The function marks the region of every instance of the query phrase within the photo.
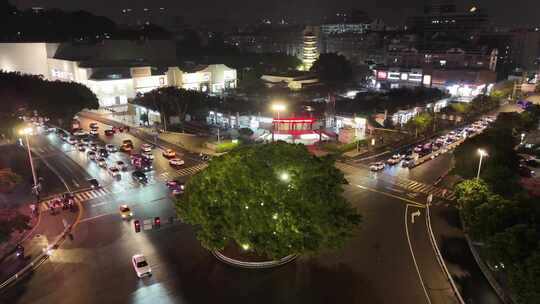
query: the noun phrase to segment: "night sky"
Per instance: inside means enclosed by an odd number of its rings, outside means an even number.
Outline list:
[[[353,0],[226,0],[222,1],[139,0],[12,0],[10,1],[21,8],[36,6],[47,8],[56,7],[69,10],[83,9],[102,15],[117,19],[121,8],[153,8],[166,7],[168,15],[175,15],[183,17],[186,22],[196,22],[212,19],[223,18],[236,21],[241,20],[251,21],[255,18],[269,17],[275,19],[283,17],[288,18],[298,18],[303,21],[307,18],[315,19],[338,10],[359,9],[365,11],[372,17],[381,17],[386,23],[394,25],[405,22],[406,18],[420,11],[425,0],[373,0],[369,1]],[[473,3],[486,11],[492,18],[495,25],[540,25],[540,0],[479,0],[475,1],[455,0],[460,4],[470,7]]]

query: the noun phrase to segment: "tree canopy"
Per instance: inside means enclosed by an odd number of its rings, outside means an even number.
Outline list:
[[[346,182],[341,172],[334,167],[333,158],[319,158],[310,154],[305,146],[277,142],[272,144],[248,146],[242,147],[212,161],[207,169],[194,176],[187,184],[185,196],[177,202],[177,210],[180,217],[185,221],[197,227],[197,235],[203,246],[211,250],[222,249],[230,242],[234,242],[245,249],[249,248],[258,254],[272,258],[279,258],[291,254],[314,254],[325,248],[339,248],[352,236],[355,229],[361,221],[361,217],[342,195],[342,185]]]
[[[317,73],[321,82],[332,88],[337,88],[343,86],[348,83],[352,79],[353,73],[351,63],[347,60],[345,56],[334,53],[325,53],[320,55],[311,68],[311,72],[312,71]]]
[[[456,186],[456,197],[461,209],[461,213],[471,236],[476,240],[484,242],[485,246],[484,256],[491,265],[504,266],[504,270],[508,275],[510,286],[519,303],[538,303],[540,299],[540,270],[538,266],[540,254],[540,224],[537,220],[540,216],[540,211],[535,200],[526,196],[516,197],[512,199],[507,199],[490,191],[490,185],[483,180],[471,179],[462,182]]]
[[[37,75],[27,75],[15,72],[0,72],[0,98],[4,101],[3,106],[4,113],[16,113],[21,109],[25,109],[31,111],[38,111],[39,115],[48,117],[55,122],[70,122],[74,115],[84,109],[97,109],[99,105],[96,95],[87,87],[76,82],[48,81]]]

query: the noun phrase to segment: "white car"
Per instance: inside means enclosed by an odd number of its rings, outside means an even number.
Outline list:
[[[109,174],[113,177],[118,177],[122,174],[120,174],[120,170],[115,166],[110,166],[108,169]]]
[[[371,171],[378,171],[383,170],[385,166],[384,163],[380,162],[376,162],[371,164],[370,165],[369,167]]]
[[[125,162],[121,161],[117,161],[116,163],[116,167],[121,170],[124,171],[125,171],[128,169],[128,165]]]
[[[75,137],[69,137],[67,141],[69,144],[73,145],[77,144],[78,141],[77,140]]]
[[[97,136],[99,134],[97,130],[95,129],[93,129],[89,131],[89,134],[95,136]]]
[[[401,160],[401,156],[398,154],[394,154],[392,157],[387,160],[387,162],[389,165],[393,165],[398,164]]]
[[[83,130],[81,129],[78,130],[73,133],[73,135],[78,136],[84,136],[88,134]]]
[[[132,263],[134,268],[137,275],[137,277],[141,278],[145,276],[151,276],[151,268],[148,263],[144,255],[140,254],[135,254],[132,258]]]
[[[103,167],[101,168],[106,168],[107,166],[106,159],[104,158],[99,158],[97,161],[98,166]]]
[[[152,145],[148,144],[144,143],[146,144],[142,144],[141,146],[141,150],[145,152],[151,152],[153,147]]]
[[[118,150],[118,149],[115,145],[111,144],[107,144],[105,147],[105,149],[109,152],[117,152]]]
[[[184,160],[177,158],[173,158],[169,160],[169,164],[172,166],[180,166],[185,164]]]

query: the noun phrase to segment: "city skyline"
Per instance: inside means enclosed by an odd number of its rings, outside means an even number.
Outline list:
[[[305,0],[283,1],[274,0],[265,3],[265,9],[261,10],[260,3],[244,0],[232,0],[226,3],[217,3],[208,8],[205,3],[193,2],[188,5],[170,0],[150,1],[141,0],[135,1],[116,0],[114,4],[104,1],[95,1],[89,2],[61,0],[11,0],[10,2],[23,9],[34,7],[57,8],[68,10],[87,10],[93,13],[109,17],[115,21],[121,22],[121,11],[125,8],[137,9],[141,11],[145,8],[158,10],[164,7],[168,16],[178,16],[187,23],[196,24],[210,20],[221,19],[237,22],[241,21],[252,22],[258,19],[269,18],[278,20],[282,15],[283,19],[304,22],[316,22],[324,16],[330,15],[338,11],[347,11],[356,9],[365,11],[368,15],[374,18],[382,18],[388,25],[399,25],[405,23],[407,19],[421,13],[425,0],[417,0],[406,2],[395,0],[384,0],[364,3],[359,6],[357,2],[350,0],[341,0],[329,2],[323,1],[309,1]],[[456,0],[457,7],[464,8],[475,6],[486,12],[491,18],[494,25],[505,26],[536,26],[540,17],[540,11],[530,9],[535,3],[531,0],[520,0],[508,6],[506,1],[500,0],[480,0],[476,1]],[[194,16],[205,16],[195,18]]]

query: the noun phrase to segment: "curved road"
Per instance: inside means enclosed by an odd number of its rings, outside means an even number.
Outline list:
[[[413,195],[406,189],[398,187],[364,169],[352,167],[345,169],[350,185],[345,186],[345,195],[364,217],[361,229],[342,251],[326,252],[316,257],[305,257],[277,269],[254,271],[236,269],[220,263],[198,243],[190,226],[177,222],[169,223],[168,219],[174,215],[173,200],[164,184],[165,180],[181,175],[185,179],[193,172],[188,169],[200,165],[196,159],[187,159],[186,168],[177,171],[170,168],[158,149],[154,150],[156,170],[147,187],[134,184],[126,172],[120,181],[111,178],[80,152],[71,150],[54,136],[49,136],[41,148],[47,151],[51,146],[64,149],[68,157],[84,169],[88,175],[99,179],[105,190],[93,192],[82,201],[84,211],[82,219],[74,231],[74,240],[66,243],[38,270],[0,296],[0,302],[19,303],[212,303],[216,302],[241,303],[456,303],[449,284],[436,259],[426,231],[424,206],[418,202],[426,200],[423,195]],[[162,220],[162,227],[135,233],[131,222],[122,220],[118,213],[118,205],[128,203],[138,219],[151,219],[159,215]],[[153,270],[153,277],[137,279],[130,263],[131,256],[139,251],[146,255]],[[119,144],[122,138],[132,138],[137,149],[141,142],[126,133],[110,138],[101,137],[104,141]],[[117,152],[111,159],[127,159],[125,155]],[[413,223],[411,213],[420,212]],[[88,126],[88,121],[82,120],[83,126]],[[105,129],[100,124],[100,134]]]

